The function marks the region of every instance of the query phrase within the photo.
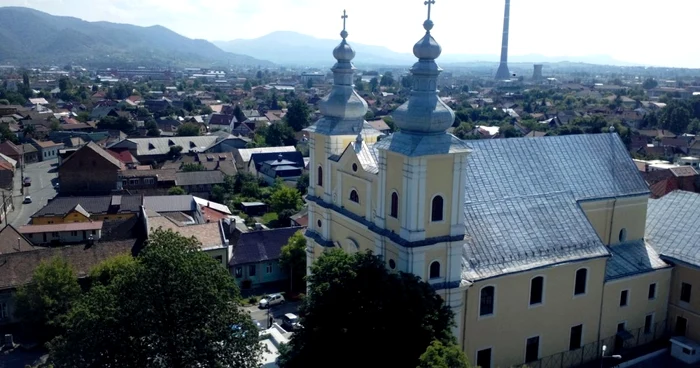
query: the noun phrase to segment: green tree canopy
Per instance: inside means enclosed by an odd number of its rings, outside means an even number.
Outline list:
[[[380,85],[383,86],[392,86],[395,82],[392,72],[386,72],[381,78]]]
[[[652,78],[648,78],[643,82],[642,87],[645,89],[652,89],[657,87],[658,86],[658,82],[654,79]]]
[[[306,273],[306,249],[307,243],[302,231],[298,231],[288,240],[287,244],[282,247],[279,261],[281,266],[290,272],[292,280],[292,284],[291,288],[294,290],[305,290],[305,285],[302,281]]]
[[[63,332],[66,326],[66,316],[71,307],[80,295],[80,287],[77,281],[77,276],[72,268],[65,260],[57,258],[40,263],[35,270],[30,284],[20,287],[15,295],[16,301],[15,315],[24,323],[28,331],[34,332],[40,341],[47,341]]]
[[[187,172],[206,171],[206,169],[202,163],[198,162],[194,162],[190,163],[186,163],[182,165],[182,172]]]
[[[302,204],[300,192],[295,188],[291,188],[283,184],[275,185],[275,188],[271,195],[270,200],[271,209],[275,212],[281,215],[283,213],[289,211],[293,212],[298,211]]]
[[[304,171],[297,181],[296,185],[296,189],[302,194],[300,195],[305,195],[307,192],[309,184],[309,173]]]
[[[469,368],[468,360],[462,350],[454,343],[443,344],[443,343],[435,339],[430,345],[425,352],[420,356],[419,361],[418,368]]]
[[[108,285],[119,275],[125,272],[129,272],[132,268],[136,266],[136,260],[131,255],[126,254],[115,256],[104,261],[96,266],[91,270],[89,275],[91,283],[94,285]]]
[[[416,367],[419,363],[419,357],[435,339],[446,343],[454,340],[450,330],[453,314],[430,285],[414,275],[406,273],[390,273],[381,258],[370,253],[362,252],[351,255],[339,249],[333,249],[323,253],[312,266],[307,282],[310,286],[308,294],[300,310],[302,328],[292,336],[289,351],[284,354],[280,362],[283,368],[313,367],[319,356],[342,357],[333,362],[334,367],[361,367],[367,365],[368,359],[367,354],[348,354],[347,346],[357,346],[359,341],[364,346],[382,346],[382,353],[372,356],[372,366],[383,367]]]
[[[109,285],[96,285],[76,303],[68,316],[69,327],[64,336],[53,341],[50,356],[57,367],[222,367],[251,368],[259,366],[258,359],[261,353],[261,346],[258,342],[258,332],[249,315],[240,309],[239,292],[229,272],[208,255],[200,251],[198,241],[193,238],[185,238],[175,233],[159,229],[154,231],[147,245],[137,258],[135,267],[122,267]]]
[[[199,136],[200,134],[200,128],[197,124],[191,123],[186,123],[177,128],[177,135],[180,136]]]
[[[291,145],[294,146],[297,142],[294,131],[286,122],[278,122],[270,125],[261,127],[256,130],[256,136],[262,137],[262,139],[266,146],[273,147],[287,146]]]
[[[296,98],[292,100],[290,105],[289,105],[287,113],[284,118],[289,126],[295,131],[297,132],[309,126],[310,122],[310,118],[311,110],[309,106],[306,101]]]
[[[173,187],[168,190],[168,195],[185,195],[186,193],[184,189],[180,187],[176,186],[177,187]]]

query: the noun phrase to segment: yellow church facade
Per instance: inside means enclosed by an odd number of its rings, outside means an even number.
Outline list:
[[[674,263],[663,257],[647,239],[649,191],[616,132],[589,135],[503,139],[464,142],[446,132],[454,120],[454,112],[438,97],[437,78],[441,70],[435,62],[442,50],[432,36],[433,21],[424,22],[426,33],[412,50],[419,61],[411,68],[414,84],[407,102],[392,114],[400,131],[384,137],[363,120],[368,104],[352,89],[354,52],[347,42],[344,29],[341,43],[334,51],[334,87],[320,105],[323,117],[308,129],[310,146],[309,223],[306,234],[308,267],[326,250],[338,247],[348,252],[371,251],[382,257],[389,270],[413,273],[431,284],[455,314],[454,336],[475,367],[506,367],[559,358],[557,366],[571,367],[599,358],[603,344],[617,352],[667,336],[676,321],[669,313],[669,302],[678,283]],[[684,305],[681,314],[693,309]]]

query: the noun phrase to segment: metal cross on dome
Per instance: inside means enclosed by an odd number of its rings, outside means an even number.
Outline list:
[[[426,0],[423,4],[428,6],[428,15],[427,19],[430,20],[431,16],[431,7],[434,3],[435,5],[435,0]]]
[[[347,30],[346,29],[346,20],[348,17],[347,13],[346,15],[346,10],[343,10],[343,16],[340,17],[343,19],[343,31]]]

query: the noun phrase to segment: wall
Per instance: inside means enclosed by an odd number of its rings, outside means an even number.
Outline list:
[[[618,323],[626,322],[626,330],[633,331],[644,327],[646,315],[654,313],[653,323],[663,322],[666,318],[672,270],[668,268],[652,272],[612,281],[605,284],[601,331],[601,339],[616,335]],[[620,307],[620,298],[622,290],[628,290],[628,304],[624,307]],[[656,283],[656,296],[653,300],[648,299],[649,284]],[[650,338],[649,336],[640,336],[641,339]]]
[[[385,226],[388,230],[398,234],[400,233],[402,219],[406,216],[406,212],[409,206],[410,198],[406,198],[402,190],[403,186],[404,172],[403,174],[404,158],[392,152],[388,151],[386,165],[386,184],[384,200],[385,216],[386,221]],[[394,218],[389,215],[391,207],[391,194],[395,191],[399,196],[398,217]]]
[[[98,221],[102,220],[104,221],[121,220],[130,218],[136,215],[133,213],[121,213],[119,214],[91,214],[90,220],[94,221]],[[31,219],[31,224],[36,225],[53,224],[57,224],[67,222],[83,222],[88,221],[64,221],[64,218],[61,216],[46,216],[44,217],[35,217]]]
[[[454,160],[454,156],[448,155],[446,156],[440,156],[428,159],[427,168],[427,178],[425,192],[425,220],[426,238],[431,238],[441,236],[445,236],[450,234],[450,225],[453,201],[452,191],[453,179],[452,177],[455,173],[453,168]],[[441,195],[443,199],[443,220],[438,222],[431,222],[432,200],[437,195]]]
[[[681,264],[677,264],[674,268],[672,273],[668,312],[669,328],[674,329],[678,316],[686,318],[688,323],[686,336],[695,341],[700,341],[700,270]],[[684,282],[691,285],[691,294],[690,303],[680,301],[681,285]]]
[[[91,235],[95,241],[101,239],[101,230],[95,230],[94,236],[92,230],[83,231],[82,230],[74,232],[69,231],[40,233],[30,234],[25,234],[25,236],[35,244],[48,244],[53,242],[64,243],[72,243],[85,242]]]
[[[597,341],[597,336],[606,260],[602,258],[588,261],[567,264],[476,282],[467,290],[467,301],[464,320],[465,324],[463,346],[465,352],[475,366],[476,362],[476,351],[491,347],[493,367],[504,367],[524,363],[526,340],[534,336],[540,335],[540,358],[567,350],[569,350],[570,328],[583,323],[583,345]],[[480,289],[490,285],[495,286],[495,314],[490,317],[479,317]],[[541,275],[545,277],[543,303],[533,307],[529,306],[530,279]],[[583,267],[588,267],[587,293],[581,296],[574,296],[575,271]]]
[[[251,288],[253,288],[268,283],[280,282],[288,279],[288,274],[282,269],[277,261],[271,261],[269,262],[263,262],[256,264],[239,265],[231,267],[231,273],[239,287],[242,289],[244,279],[245,280],[251,280]],[[240,266],[242,273],[241,277],[236,277],[236,271]],[[250,276],[250,268],[255,267],[255,276]],[[268,266],[271,267],[271,272],[268,272]]]
[[[578,203],[605,245],[614,245],[619,243],[619,236],[621,229],[625,228],[627,233],[626,240],[642,239],[644,235],[646,219],[648,196],[644,196],[627,197],[594,201],[583,201]]]
[[[95,152],[89,149],[82,149],[78,152],[74,153],[70,159],[59,167],[60,193],[67,193],[108,192],[116,188],[119,179],[118,174],[119,168]]]

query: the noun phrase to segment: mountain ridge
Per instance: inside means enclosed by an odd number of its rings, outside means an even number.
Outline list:
[[[327,65],[333,61],[332,50],[340,43],[340,39],[323,39],[292,31],[275,31],[260,37],[252,39],[237,39],[229,41],[212,41],[213,44],[226,51],[234,50],[254,57],[266,59],[278,64],[313,66]],[[350,38],[349,42],[358,55],[354,60],[357,65],[377,64],[382,65],[410,65],[417,60],[410,52],[402,53],[393,51],[383,46],[370,45],[353,42]],[[509,61],[516,63],[521,62],[544,63],[570,62],[606,65],[626,66],[639,65],[618,60],[606,55],[595,55],[575,57],[547,56],[536,54],[509,56]],[[489,62],[498,63],[499,55],[453,54],[443,53],[438,61],[443,64],[457,64],[473,62]]]
[[[188,38],[160,25],[146,27],[101,21],[97,22],[90,22],[74,17],[53,15],[30,8],[20,7],[0,7],[0,58],[0,62],[16,63],[20,65],[36,65],[76,63],[88,65],[111,65],[116,64],[137,65],[148,64],[161,66],[170,65],[195,66],[259,66],[268,67],[274,64],[266,60],[257,59],[246,55],[224,51],[206,40]]]

